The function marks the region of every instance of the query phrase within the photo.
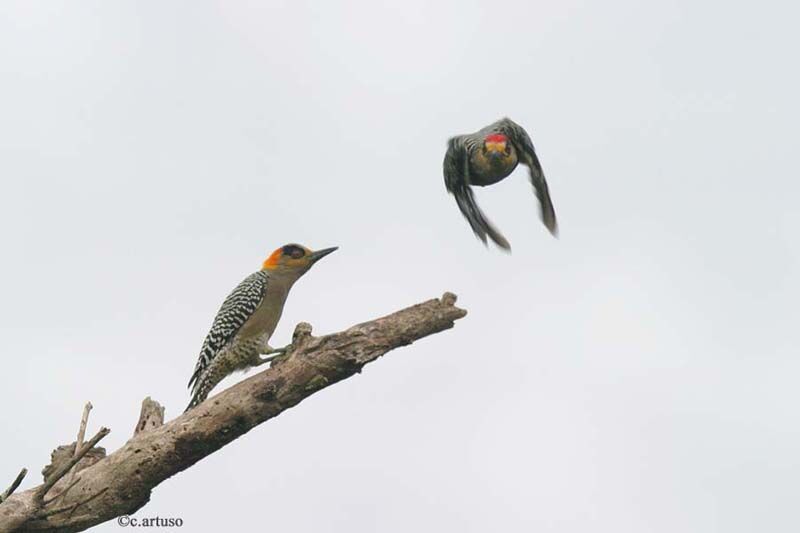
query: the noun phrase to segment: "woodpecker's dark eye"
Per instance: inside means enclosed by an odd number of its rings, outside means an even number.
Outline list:
[[[287,245],[283,247],[283,254],[288,256],[294,259],[298,259],[302,258],[305,254],[305,250],[297,245]]]

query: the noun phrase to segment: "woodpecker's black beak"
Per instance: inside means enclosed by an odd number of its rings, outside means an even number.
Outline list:
[[[309,257],[311,264],[314,264],[322,258],[337,250],[339,247],[332,247],[312,252]]]

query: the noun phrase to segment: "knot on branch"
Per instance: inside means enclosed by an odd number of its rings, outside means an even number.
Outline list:
[[[301,322],[296,325],[293,335],[292,345],[292,349],[295,350],[300,348],[304,345],[307,344],[312,337],[312,325],[306,322]]]
[[[457,296],[453,293],[449,292],[445,292],[442,297],[441,300],[442,304],[446,305],[447,306],[454,306],[457,300]]]
[[[76,442],[70,444],[59,446],[51,452],[51,463],[44,467],[42,471],[43,478],[46,482],[50,476],[69,463],[75,454],[75,450]],[[73,470],[77,472],[89,467],[106,457],[106,450],[102,447],[96,447],[89,450],[77,463]]]

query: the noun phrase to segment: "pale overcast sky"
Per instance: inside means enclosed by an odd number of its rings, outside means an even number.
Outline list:
[[[452,290],[470,314],[453,329],[397,351],[264,425],[159,487],[140,516],[182,517],[183,531],[382,532],[797,532],[800,461],[798,176],[798,6],[785,1],[489,1],[295,2],[7,1],[0,4],[0,222],[2,241],[0,332],[4,344],[1,479],[10,480],[23,465],[32,471],[22,488],[34,486],[53,446],[73,440],[84,401],[94,402],[89,432],[104,424],[113,429],[104,446],[115,450],[129,438],[143,397],[152,394],[175,417],[188,402],[186,384],[214,313],[229,291],[284,242],[341,247],[296,284],[273,344],[288,343],[294,324],[305,319],[325,334]],[[447,136],[476,129],[506,114],[528,128],[542,161],[561,226],[561,240],[552,239],[541,224],[524,169],[495,187],[478,191],[478,201],[514,246],[510,256],[477,242],[443,185],[441,166]],[[120,532],[113,521],[94,531]]]

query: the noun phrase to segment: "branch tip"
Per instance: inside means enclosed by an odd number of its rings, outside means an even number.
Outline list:
[[[20,472],[12,483],[4,492],[0,494],[0,503],[7,499],[19,486],[28,472],[27,468],[22,468]]]
[[[293,335],[293,340],[292,342],[295,347],[307,341],[311,337],[312,329],[312,325],[306,322],[301,322],[296,325]]]
[[[90,412],[93,408],[93,404],[88,400],[83,409],[73,455],[77,455],[83,444],[86,429]],[[62,491],[57,498],[64,498],[69,490],[77,483],[76,478],[77,471],[73,470],[71,474],[69,483],[66,489]]]
[[[457,295],[453,293],[449,292],[445,292],[442,297],[441,300],[442,303],[447,306],[454,306],[457,300]]]

